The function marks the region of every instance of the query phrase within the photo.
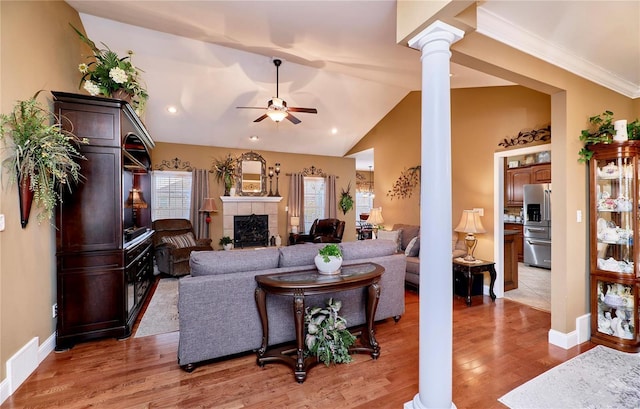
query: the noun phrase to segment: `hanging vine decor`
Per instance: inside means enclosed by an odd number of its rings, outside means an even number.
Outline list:
[[[193,169],[191,166],[190,162],[186,161],[183,162],[177,157],[170,160],[163,160],[160,164],[155,167],[156,170],[177,170],[192,171]]]
[[[391,189],[387,192],[387,196],[393,200],[393,198],[403,199],[412,197],[414,188],[416,188],[420,182],[421,166],[418,165],[402,171],[399,178],[395,181]]]
[[[524,145],[536,142],[546,142],[551,140],[551,127],[549,124],[548,126],[535,130],[525,131],[521,131],[516,137],[509,139],[505,139],[497,145],[507,148],[516,146],[520,145]]]
[[[339,202],[339,206],[345,216],[347,212],[353,208],[354,201],[353,198],[350,193],[351,184],[350,180],[346,189],[342,188]]]

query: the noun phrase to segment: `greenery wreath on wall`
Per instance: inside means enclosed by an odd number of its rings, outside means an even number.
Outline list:
[[[339,206],[345,216],[347,212],[353,208],[354,201],[352,195],[351,197],[350,190],[351,186],[349,181],[346,191],[345,189],[341,189],[341,195],[339,201]]]

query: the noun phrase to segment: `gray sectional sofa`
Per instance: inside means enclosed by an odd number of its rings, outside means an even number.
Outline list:
[[[420,280],[420,269],[419,246],[425,244],[418,241],[418,246],[417,253],[414,252],[415,255],[406,255],[407,262],[406,275],[405,279],[408,284],[416,289],[419,288]],[[400,224],[394,224],[392,230],[403,230],[400,234],[400,251],[405,252],[407,247],[413,238],[420,236],[420,226],[416,225]],[[452,231],[452,259],[466,255],[466,246],[464,240],[459,240],[457,232]]]
[[[179,279],[179,333],[178,364],[187,371],[194,370],[197,363],[257,349],[261,346],[262,329],[254,297],[256,286],[255,275],[299,271],[315,267],[313,259],[323,244],[310,243],[286,247],[221,251],[192,252],[190,260],[191,275]],[[384,240],[368,240],[341,243],[344,265],[371,262],[379,264],[386,269],[380,280],[381,292],[375,319],[399,318],[404,312],[404,289],[406,262],[405,254],[397,253],[393,242]],[[269,336],[270,346],[295,339],[294,330],[292,298],[283,296],[267,295],[267,306],[270,332]],[[305,306],[323,306],[325,300],[332,296],[343,301],[341,313],[347,320],[349,327],[365,323],[364,304],[364,288],[305,297]]]

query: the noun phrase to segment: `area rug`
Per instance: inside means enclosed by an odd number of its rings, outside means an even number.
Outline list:
[[[598,346],[560,365],[555,367],[522,385],[498,399],[502,403],[512,409],[556,409],[565,408],[606,409],[640,408],[640,354],[634,354],[622,352],[602,346]]]
[[[134,337],[137,338],[146,336],[178,331],[179,327],[177,304],[178,300],[178,278],[163,278],[158,283],[151,300],[141,320]]]

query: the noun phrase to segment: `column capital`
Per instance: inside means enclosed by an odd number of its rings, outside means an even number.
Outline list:
[[[425,44],[435,40],[445,40],[450,45],[458,41],[464,37],[464,31],[441,21],[437,20],[408,41],[409,48],[410,47],[421,51]]]

